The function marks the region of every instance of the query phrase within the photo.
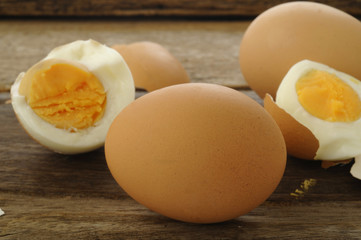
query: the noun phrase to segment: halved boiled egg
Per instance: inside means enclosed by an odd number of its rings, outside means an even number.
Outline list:
[[[294,64],[283,79],[277,92],[275,101],[274,103],[270,95],[266,96],[264,104],[266,109],[274,118],[282,130],[286,143],[289,154],[299,158],[332,161],[340,161],[354,158],[355,157],[361,155],[361,135],[359,131],[361,130],[361,82],[348,74],[341,72],[320,63],[304,60]],[[361,171],[357,171],[354,167],[351,172],[354,176],[361,179]]]
[[[104,144],[105,138],[109,127],[116,115],[127,105],[134,100],[135,90],[132,76],[128,67],[120,54],[111,48],[92,40],[83,41],[79,40],[53,49],[47,56],[24,73],[20,74],[11,88],[12,106],[19,121],[29,135],[41,144],[56,152],[67,154],[75,154],[90,151],[100,147]]]

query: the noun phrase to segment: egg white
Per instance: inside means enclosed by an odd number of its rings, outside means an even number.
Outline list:
[[[307,60],[303,60],[295,64],[287,73],[281,83],[277,92],[276,99],[276,104],[283,109],[300,123],[309,129],[314,135],[319,142],[319,148],[314,159],[323,160],[342,160],[352,158],[361,154],[361,118],[358,119],[352,122],[329,122],[316,117],[307,112],[302,106],[298,100],[298,96],[296,90],[296,83],[298,79],[309,71],[314,69],[328,72],[334,74],[353,89],[361,100],[361,82],[348,74],[343,73],[323,64]]]
[[[121,55],[113,49],[92,40],[83,41],[79,40],[53,49],[43,60],[56,59],[66,60],[82,64],[99,79],[103,86],[106,93],[106,104],[103,117],[91,127],[73,132],[66,130],[57,128],[53,125],[47,122],[38,116],[27,103],[25,97],[19,94],[19,87],[25,73],[21,73],[11,87],[12,106],[17,117],[23,127],[36,141],[54,151],[65,154],[73,154],[91,151],[103,146],[108,129],[114,119],[122,109],[134,100],[135,96],[135,91],[133,79],[130,70]]]

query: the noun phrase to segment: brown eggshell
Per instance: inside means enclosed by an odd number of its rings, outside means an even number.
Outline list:
[[[347,13],[326,5],[313,2],[300,1],[281,4],[267,10],[258,16],[250,25],[243,36],[241,43],[239,58],[241,69],[245,79],[253,90],[262,98],[268,93],[275,98],[278,87],[284,76],[293,65],[302,60],[306,59],[325,64],[340,71],[347,73],[353,76],[357,79],[361,79],[361,22]]]
[[[333,167],[339,165],[349,164],[353,159],[345,159],[347,160],[334,161],[330,161],[322,160],[321,165],[322,168],[327,169],[331,167]]]
[[[131,71],[133,76],[135,86],[138,88],[147,90],[148,92],[168,86],[183,83],[189,83],[190,81],[189,77],[182,65],[165,47],[153,42],[144,41],[142,42],[137,42],[127,45],[117,45],[111,46],[122,55]]]
[[[282,109],[275,103],[270,95],[266,94],[264,101],[264,107],[271,115],[277,123],[281,130],[285,140],[288,154],[295,157],[303,159],[313,160],[319,147],[319,143],[318,141],[309,129],[304,126],[297,121],[290,115]]]
[[[266,200],[279,184],[284,172],[286,161],[286,148],[281,132],[273,119],[256,101],[237,91],[220,85],[201,83],[189,83],[164,88],[140,97],[121,112],[114,121],[107,135],[105,146],[106,159],[111,173],[122,188],[133,198],[154,211],[174,219],[197,223],[208,223],[225,221],[237,217],[250,211]]]

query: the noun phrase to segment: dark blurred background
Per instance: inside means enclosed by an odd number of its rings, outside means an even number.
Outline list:
[[[216,1],[208,0],[199,1],[193,0],[142,0],[138,1],[134,0],[0,0],[0,16],[3,17],[123,17],[127,18],[132,17],[159,17],[188,18],[214,18],[223,19],[235,18],[239,19],[244,18],[253,18],[265,10],[275,5],[290,1],[274,0],[262,0],[258,1],[252,0],[220,0]],[[323,3],[337,8],[359,18],[361,17],[361,0],[323,0],[315,2]]]

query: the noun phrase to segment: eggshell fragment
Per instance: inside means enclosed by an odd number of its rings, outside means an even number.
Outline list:
[[[321,167],[325,169],[336,166],[341,165],[349,164],[352,160],[353,159],[345,159],[347,160],[334,161],[330,161],[322,160]]]
[[[132,73],[134,81],[135,87],[138,88],[147,90],[148,92],[168,86],[183,83],[189,83],[190,81],[189,77],[182,65],[168,50],[159,44],[147,41],[137,42],[127,45],[117,45],[111,46],[123,56]]]
[[[263,99],[268,92],[275,99],[278,87],[284,76],[292,66],[303,59],[307,59],[325,64],[340,71],[347,73],[361,80],[361,21],[342,11],[324,4],[306,1],[297,1],[280,4],[267,10],[258,16],[250,25],[243,36],[240,47],[239,59],[241,69],[245,79],[253,90]]]
[[[277,105],[269,94],[266,94],[264,101],[264,108],[267,110],[277,123],[281,130],[285,140],[288,154],[295,157],[302,159],[309,160],[313,160],[319,147],[319,143],[311,131],[304,126],[298,122],[290,115],[285,111],[279,107]],[[337,165],[350,163],[352,160],[348,158],[347,160],[335,161],[330,161],[322,160],[321,166],[326,169]]]
[[[310,130],[301,124],[285,111],[279,107],[277,105],[273,100],[271,95],[266,94],[264,101],[264,108],[267,110],[277,123],[281,130],[286,143],[287,149],[288,154],[295,157],[303,159],[313,160],[319,147],[319,142],[315,137]]]
[[[354,77],[323,64],[306,60],[302,60],[291,67],[287,74],[284,77],[278,89],[275,103],[269,94],[266,95],[264,102],[265,109],[272,115],[278,124],[284,136],[289,154],[299,158],[307,159],[322,160],[322,167],[326,168],[341,164],[345,164],[350,162],[354,157],[356,166],[352,168],[352,175],[358,178],[360,177],[356,158],[359,158],[361,152],[360,148],[361,110],[361,82]]]
[[[188,83],[168,87],[154,91],[137,99],[120,113],[113,122],[106,137],[105,152],[108,166],[117,183],[134,199],[156,212],[177,220],[198,223],[208,223],[225,221],[247,213],[265,201],[275,189],[282,178],[286,162],[286,149],[282,134],[275,121],[258,103],[242,93],[220,85],[200,83]]]

